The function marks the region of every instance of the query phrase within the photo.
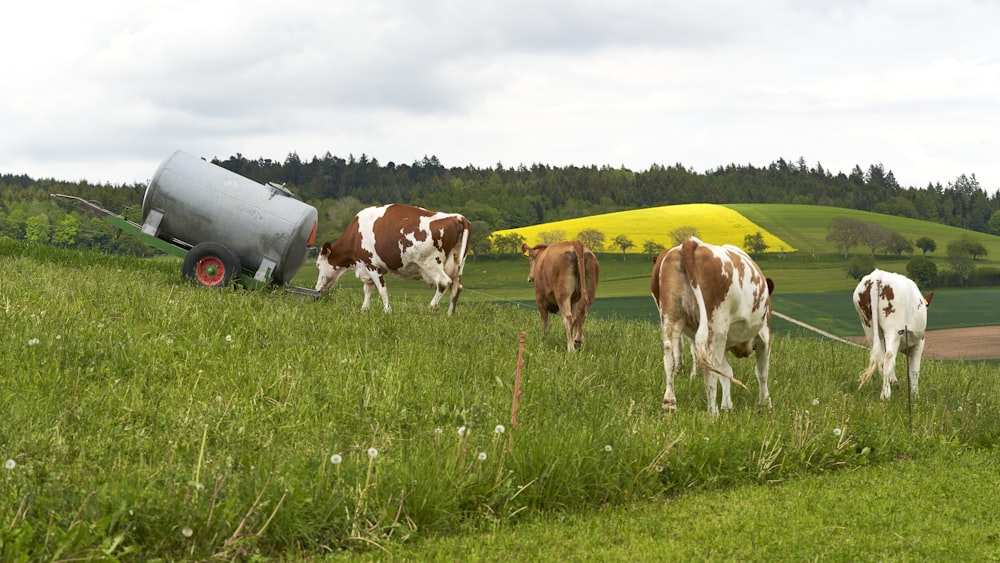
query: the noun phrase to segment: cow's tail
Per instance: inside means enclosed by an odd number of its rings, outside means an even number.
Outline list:
[[[579,240],[574,241],[574,249],[577,256],[577,264],[579,275],[579,284],[581,295],[581,299],[582,303],[588,303],[589,301],[588,297],[587,278],[585,268],[585,256],[586,250],[584,246]]]
[[[725,373],[714,366],[710,360],[709,333],[709,326],[707,308],[701,288],[701,282],[697,277],[697,271],[695,256],[699,243],[697,239],[689,238],[682,242],[681,252],[682,258],[682,269],[686,280],[697,304],[698,310],[698,328],[694,338],[695,360],[705,372],[713,372],[732,381],[741,387],[746,388],[744,384],[730,374]]]
[[[471,230],[471,222],[465,217],[461,215],[459,217],[459,223],[462,229],[462,237],[459,245],[457,271],[457,276],[460,280],[462,276],[470,242]]]
[[[870,355],[868,367],[859,374],[859,389],[870,380],[877,368],[879,359],[883,356],[882,348],[881,333],[879,325],[879,312],[880,308],[879,297],[881,288],[881,284],[879,280],[873,279],[869,289],[869,300],[871,307],[871,322],[872,334]]]

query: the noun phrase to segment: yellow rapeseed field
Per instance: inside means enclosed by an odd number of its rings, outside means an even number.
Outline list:
[[[578,238],[578,233],[588,229],[593,229],[605,234],[605,248],[596,250],[612,252],[621,252],[612,242],[620,235],[624,235],[633,242],[634,246],[626,251],[630,253],[642,253],[644,245],[649,240],[669,248],[675,244],[670,232],[682,227],[695,227],[700,239],[711,244],[730,244],[742,248],[746,235],[761,232],[768,247],[766,252],[795,252],[792,246],[765,230],[734,210],[715,204],[685,204],[641,209],[590,216],[494,232],[492,236],[516,233],[524,237],[529,246],[543,242],[542,233],[562,232],[564,241]]]

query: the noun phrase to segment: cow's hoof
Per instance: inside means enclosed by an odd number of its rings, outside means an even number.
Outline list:
[[[665,400],[662,405],[662,412],[665,413],[672,414],[676,413],[677,408],[675,400]]]
[[[575,341],[574,342],[574,349],[579,349],[581,348],[583,343],[582,340],[577,340]]]

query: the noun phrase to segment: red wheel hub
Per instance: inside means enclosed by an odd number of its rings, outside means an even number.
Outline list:
[[[208,286],[216,286],[225,278],[226,268],[222,260],[214,256],[206,256],[196,263],[194,271],[197,281],[203,285]]]

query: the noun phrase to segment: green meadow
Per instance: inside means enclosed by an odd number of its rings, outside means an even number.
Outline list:
[[[0,240],[0,254],[9,272],[0,279],[5,371],[0,408],[0,561],[230,561],[372,559],[495,561],[526,560],[984,560],[997,555],[997,446],[1000,441],[1000,386],[994,362],[924,361],[917,400],[898,392],[882,403],[876,384],[856,385],[868,351],[778,327],[771,362],[772,410],[757,411],[751,360],[734,361],[734,370],[750,389],[734,388],[734,410],[713,420],[706,415],[702,382],[679,376],[677,414],[662,415],[662,350],[647,282],[652,265],[640,256],[602,255],[602,279],[583,349],[568,355],[558,326],[542,335],[524,259],[468,259],[464,291],[455,316],[426,309],[433,292],[421,284],[388,278],[393,313],[361,312],[362,285],[349,276],[318,300],[275,290],[210,290],[181,282],[179,260],[117,257]],[[839,334],[853,334],[849,281],[834,254],[800,236],[800,253],[761,257],[765,272],[801,272],[779,278],[775,309]],[[988,323],[998,301],[995,290],[948,290],[935,300],[931,323]],[[315,266],[305,263],[295,282],[309,288],[315,283]],[[812,284],[821,280],[839,285],[817,292]]]

